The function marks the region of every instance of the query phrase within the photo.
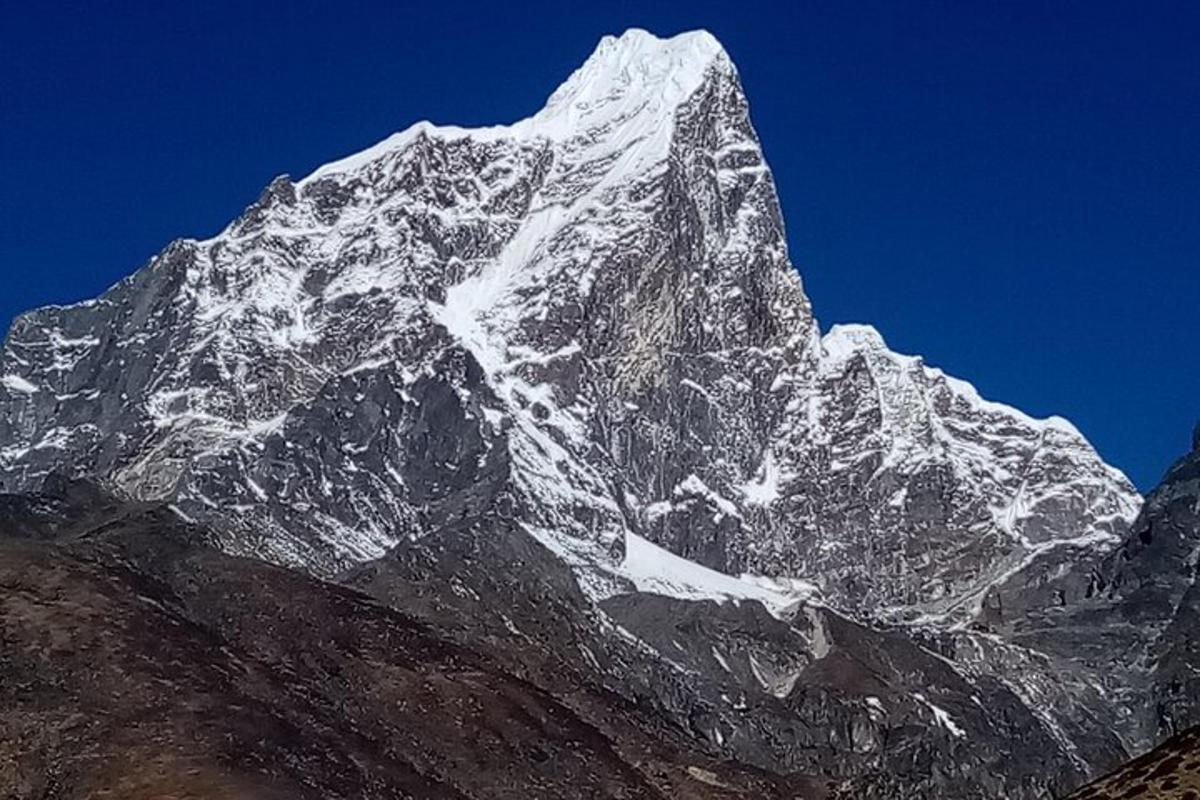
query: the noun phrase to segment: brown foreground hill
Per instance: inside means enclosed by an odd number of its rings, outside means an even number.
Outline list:
[[[1071,794],[1066,800],[1200,800],[1200,727],[1196,727],[1173,737],[1151,751],[1113,772]]]

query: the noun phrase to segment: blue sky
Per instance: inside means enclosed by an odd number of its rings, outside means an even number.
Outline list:
[[[0,325],[25,307],[91,297],[136,268],[174,237],[211,235],[245,207],[276,174],[302,175],[323,162],[362,148],[418,119],[467,125],[510,121],[530,114],[591,50],[601,35],[638,25],[663,35],[703,26],[718,35],[738,65],[783,204],[792,252],[822,324],[865,320],[879,327],[891,345],[976,384],[983,394],[1038,415],[1066,415],[1144,490],[1184,451],[1200,409],[1200,27],[1200,5],[1178,2],[827,2],[379,3],[286,3],[38,3],[6,4],[0,27]]]

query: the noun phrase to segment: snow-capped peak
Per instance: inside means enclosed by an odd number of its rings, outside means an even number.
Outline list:
[[[694,93],[702,83],[709,67],[716,61],[728,66],[729,60],[719,42],[707,31],[693,31],[663,40],[641,29],[631,29],[619,37],[605,36],[590,58],[552,94],[543,110],[530,121],[529,129],[553,138],[574,135],[602,119],[613,120],[648,110],[659,111],[675,107]]]
[[[709,69],[715,64],[733,72],[733,66],[720,43],[708,31],[698,30],[662,39],[642,29],[631,29],[619,36],[604,36],[590,57],[550,96],[542,110],[532,116],[511,124],[471,128],[420,121],[363,151],[319,167],[299,183],[306,184],[323,177],[352,172],[388,154],[403,149],[420,135],[447,140],[467,138],[484,141],[501,139],[524,140],[543,138],[555,142],[585,134],[590,130],[620,128],[622,141],[651,132],[657,127],[669,133],[672,111],[700,88]],[[635,117],[644,120],[644,125],[634,125]]]

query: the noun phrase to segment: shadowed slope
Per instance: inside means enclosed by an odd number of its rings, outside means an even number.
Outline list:
[[[205,547],[206,531],[182,523],[168,510],[101,503],[94,517],[72,505],[70,540],[56,540],[46,524],[67,507],[63,497],[10,498],[3,498],[0,545],[0,795],[12,798],[363,798],[655,798],[820,797],[803,782],[765,776],[696,751],[676,733],[619,706],[588,720],[550,695],[502,670],[485,657],[439,638],[434,631],[355,592],[255,561],[230,557]]]

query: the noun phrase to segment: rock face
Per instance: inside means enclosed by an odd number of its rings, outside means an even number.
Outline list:
[[[1126,541],[1091,573],[1082,597],[1067,605],[1066,625],[1077,629],[1092,625],[1103,626],[1108,632],[1103,641],[1124,648],[1123,660],[1131,665],[1129,704],[1142,713],[1135,715],[1141,725],[1136,743],[1139,750],[1165,736],[1200,724],[1200,502],[1200,441],[1193,437],[1193,450],[1174,464],[1147,500]],[[1093,661],[1102,661],[1103,654],[1088,654]],[[1147,693],[1153,702],[1146,708]]]
[[[1152,737],[1178,732],[1200,724],[1200,544],[1200,437],[1193,437],[1193,450],[1170,469],[1161,485],[1150,496],[1125,546],[1109,559],[1105,585],[1099,588],[1122,605],[1125,617],[1135,625],[1143,625],[1156,633],[1150,649],[1153,667],[1151,675],[1155,704],[1155,727],[1149,732]]]
[[[295,182],[280,177],[227,229],[207,241],[180,240],[96,301],[20,316],[0,352],[0,487],[33,492],[51,475],[88,476],[133,502],[165,504],[184,520],[203,522],[223,550],[346,581],[397,607],[417,608],[516,671],[550,675],[563,664],[633,702],[645,702],[712,748],[769,771],[828,775],[851,782],[858,797],[1043,797],[1112,764],[1148,739],[1132,698],[1134,669],[1105,652],[1104,615],[1141,605],[1164,631],[1188,623],[1186,603],[1139,601],[1130,590],[1110,588],[1101,606],[1091,576],[1111,574],[1111,587],[1146,583],[1109,564],[1179,565],[1180,547],[1156,544],[1143,554],[1126,535],[1142,500],[1064,419],[1033,420],[912,357],[893,353],[869,326],[836,326],[822,337],[786,247],[778,202],[734,66],[711,35],[696,32],[664,40],[636,30],[606,40],[531,119],[474,131],[422,123]],[[1185,686],[1189,652],[1175,648],[1161,663],[1164,708]],[[527,609],[524,619],[503,618],[506,607]],[[1168,602],[1187,581],[1171,576]]]
[[[0,496],[0,666],[7,678],[0,710],[0,789],[16,797],[193,796],[484,798],[624,797],[770,798],[1035,797],[1079,779],[1054,758],[1054,744],[1015,696],[996,681],[968,679],[900,634],[882,635],[820,607],[800,607],[786,624],[756,603],[720,604],[632,592],[592,607],[560,560],[528,535],[473,526],[432,534],[342,578],[376,598],[256,561],[231,557],[212,549],[213,532],[185,522],[164,505],[115,501],[90,485],[55,481],[38,495]]]

